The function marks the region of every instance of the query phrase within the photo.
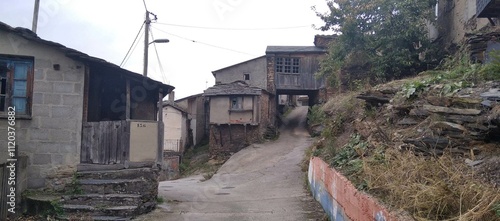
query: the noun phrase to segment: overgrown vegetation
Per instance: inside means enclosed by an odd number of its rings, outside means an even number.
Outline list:
[[[500,200],[498,190],[473,177],[473,170],[463,163],[459,163],[448,153],[438,157],[424,157],[418,156],[411,152],[402,152],[389,148],[384,154],[385,160],[381,162],[370,158],[364,159],[363,172],[363,177],[368,185],[369,192],[375,195],[391,206],[408,211],[418,220],[494,220],[499,218],[492,211],[493,205]]]
[[[365,107],[363,102],[355,98],[358,93],[349,92],[337,96],[322,106],[312,107],[308,120],[322,123],[325,127],[319,142],[307,154],[320,157],[348,177],[358,188],[366,191],[380,199],[394,209],[408,211],[415,220],[500,220],[500,192],[497,188],[477,177],[472,167],[464,163],[464,159],[448,152],[440,156],[422,156],[410,150],[402,150],[398,143],[393,143],[393,130],[389,126],[381,129],[378,124],[388,118],[383,111],[385,107]],[[475,86],[489,80],[500,80],[500,51],[490,53],[491,62],[483,65],[470,62],[469,53],[463,50],[458,55],[448,58],[435,70],[422,72],[415,78],[398,81],[399,92],[391,104],[411,105],[428,95],[437,96],[453,96],[461,90]],[[426,123],[441,119],[431,116]],[[417,128],[409,129],[416,133]]]
[[[83,194],[83,190],[81,188],[80,184],[78,180],[77,173],[74,173],[69,184],[67,184],[66,189],[66,194],[71,195],[79,195]]]
[[[323,107],[320,105],[315,105],[311,107],[310,106],[309,111],[307,116],[308,122],[308,124],[311,125],[319,124],[323,122],[324,122],[325,118],[326,117],[324,112],[321,107]]]
[[[156,201],[158,204],[162,204],[166,201],[165,200],[163,197],[159,196],[156,197]]]
[[[433,8],[436,4],[436,0],[424,0],[420,1],[406,0],[338,0],[334,1],[328,0],[329,12],[321,13],[312,8],[325,23],[320,30],[332,30],[339,34],[338,38],[331,46],[327,58],[322,62],[319,74],[330,79],[331,86],[339,86],[343,83],[358,79],[356,75],[360,73],[369,78],[382,80],[411,75],[426,69],[428,64],[436,61],[437,53],[432,53],[432,49],[438,49],[436,45],[431,46],[427,33],[427,25],[434,16]]]
[[[441,84],[439,96],[452,96],[462,89],[476,85],[478,82],[492,80],[500,80],[500,51],[493,51],[488,55],[491,57],[491,61],[486,64],[478,64],[471,61],[467,50],[460,50],[457,54],[446,59],[444,61],[437,69],[420,73],[423,78],[404,83],[401,93],[404,98],[410,101],[416,98],[422,93],[428,91],[431,85]]]
[[[185,177],[190,175],[197,174],[203,174],[204,180],[208,180],[216,173],[219,168],[227,159],[210,159],[209,148],[208,144],[209,143],[205,142],[192,149],[188,149],[184,155],[182,161],[180,165],[180,170],[181,176]]]

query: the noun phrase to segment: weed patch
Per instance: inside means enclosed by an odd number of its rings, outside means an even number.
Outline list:
[[[438,157],[425,157],[417,156],[411,152],[400,152],[392,149],[385,152],[385,163],[376,162],[373,158],[365,160],[363,167],[364,177],[367,182],[369,192],[377,196],[393,207],[403,209],[410,212],[418,220],[495,220],[494,204],[500,200],[499,191],[474,178],[472,170],[463,163],[459,162],[448,154]]]

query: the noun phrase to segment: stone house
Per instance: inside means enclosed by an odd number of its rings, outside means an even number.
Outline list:
[[[28,29],[11,27],[0,22],[0,122],[1,164],[6,161],[7,151],[7,130],[9,122],[8,113],[15,106],[15,138],[16,156],[27,159],[25,169],[20,170],[25,173],[26,184],[17,189],[19,197],[24,189],[42,189],[63,190],[66,184],[70,183],[74,174],[82,171],[103,170],[114,170],[130,168],[150,168],[161,160],[163,135],[163,124],[159,123],[161,119],[161,102],[164,96],[174,89],[173,87],[121,68],[103,60],[66,47],[60,44],[42,39]],[[151,190],[154,194],[156,185],[152,185]],[[89,181],[88,185],[94,184]]]
[[[328,49],[328,45],[335,37],[331,35],[315,35],[314,46],[268,46],[266,50],[267,82],[267,90],[278,95],[306,95],[309,97],[310,105],[326,100],[328,93],[327,86],[322,78],[316,78],[315,74],[318,70],[320,66],[320,62],[326,54]]]
[[[466,40],[468,34],[477,32],[483,30],[482,32],[488,32],[488,29],[492,29],[500,24],[500,1],[496,0],[439,0],[437,4],[436,13],[436,22],[437,32],[433,38],[437,38],[441,42],[452,52],[456,49],[456,45],[458,45]]]
[[[214,71],[212,73],[216,80],[216,84],[226,84],[231,83],[237,81],[243,81],[247,84],[251,86],[256,87],[267,90],[267,77],[266,56],[261,56],[256,58],[236,64]]]
[[[202,93],[175,100],[175,104],[179,107],[187,112],[187,138],[186,142],[184,146],[187,148],[200,144],[203,140],[207,138],[208,130],[208,114],[207,112],[208,108],[208,104],[204,98]],[[169,94],[169,96],[174,96],[173,94]]]
[[[273,102],[270,98],[274,95],[261,88],[250,86],[243,81],[237,81],[232,83],[222,84],[218,84],[205,90],[204,95],[208,100],[209,104],[209,148],[212,155],[227,154],[239,151],[242,148],[252,143],[262,140],[268,126],[274,125],[271,108]]]
[[[208,98],[209,106],[209,139],[212,152],[235,152],[246,145],[262,139],[267,134],[274,134],[277,126],[278,112],[282,112],[285,105],[295,105],[297,95],[306,95],[310,105],[326,100],[329,93],[328,88],[323,79],[316,79],[315,74],[319,68],[321,59],[326,55],[328,46],[337,37],[333,35],[316,35],[314,41],[315,46],[268,46],[265,55],[211,72],[215,76],[216,85],[206,90],[204,96]]]

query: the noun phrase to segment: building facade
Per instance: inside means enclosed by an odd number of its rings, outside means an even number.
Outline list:
[[[274,96],[263,89],[249,86],[243,81],[238,81],[227,84],[219,84],[207,89],[203,95],[209,100],[209,148],[212,155],[225,155],[236,152],[249,144],[263,140],[263,136],[268,126],[273,125],[269,107],[271,102],[269,98]]]
[[[13,28],[0,22],[0,141],[6,144],[9,139],[7,131],[9,125],[15,128],[15,137],[16,155],[26,157],[26,188],[31,189],[46,188],[60,190],[71,178],[81,164],[110,165],[119,165],[149,162],[153,164],[159,160],[159,146],[163,128],[158,122],[159,118],[157,114],[160,109],[156,104],[174,88],[124,69],[98,58],[92,57],[54,42],[43,40],[29,30],[22,28]],[[11,110],[15,112],[15,126],[11,125],[8,117]],[[1,163],[6,162],[7,148],[1,148]]]

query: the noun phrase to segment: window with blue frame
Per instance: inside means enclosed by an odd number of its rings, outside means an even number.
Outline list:
[[[31,112],[31,92],[33,76],[33,59],[29,58],[2,56],[0,54],[0,115],[4,115],[8,111],[8,107],[15,107],[16,115],[21,115],[30,116]]]

